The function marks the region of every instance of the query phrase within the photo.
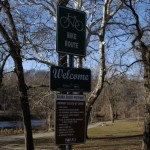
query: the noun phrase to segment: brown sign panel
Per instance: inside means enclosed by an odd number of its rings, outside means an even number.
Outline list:
[[[56,145],[64,145],[69,144],[84,143],[85,141],[85,96],[83,95],[72,95],[58,94],[56,97],[56,103],[55,128],[55,141]]]

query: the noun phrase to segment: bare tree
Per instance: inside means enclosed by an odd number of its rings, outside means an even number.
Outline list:
[[[8,49],[9,54],[10,54],[14,61],[15,67],[15,72],[18,79],[18,83],[19,95],[22,109],[24,125],[25,141],[25,149],[28,150],[33,150],[34,148],[32,134],[31,122],[30,117],[30,111],[28,99],[27,89],[26,84],[24,78],[24,72],[22,62],[21,51],[21,47],[17,32],[16,26],[12,15],[11,12],[11,8],[10,4],[8,0],[3,0],[5,1],[0,1],[0,6],[3,11],[3,14],[6,20],[6,22],[1,21],[0,24],[0,32],[3,39],[7,43]]]
[[[72,0],[74,1],[70,1],[68,5],[72,5],[70,6],[84,11],[87,12],[87,19],[88,17],[87,24],[87,35],[86,40],[87,54],[87,58],[88,56],[92,58],[91,54],[94,53],[99,53],[99,57],[97,60],[97,58],[94,60],[98,61],[99,65],[99,72],[97,85],[95,87],[87,101],[87,125],[88,123],[89,117],[91,109],[97,98],[100,94],[102,90],[104,82],[106,72],[105,61],[105,46],[106,41],[105,36],[106,32],[106,28],[109,22],[122,6],[123,2],[118,1],[106,0],[103,2],[94,2],[96,3],[91,6],[93,7],[89,6],[90,2],[83,0],[85,1],[80,1]],[[56,3],[54,2],[49,2],[46,0],[44,2],[40,2],[33,0],[31,2],[23,3],[25,5],[34,5],[39,6],[44,10],[48,12],[50,17],[51,23],[56,25],[57,24],[53,22],[56,20]],[[29,42],[33,49],[40,57],[36,58],[33,54],[31,58],[26,58],[28,59],[37,60],[37,61],[46,63],[46,61],[48,62],[44,57],[43,53],[43,49],[40,49],[41,44],[39,44],[33,40],[35,38],[31,38],[27,37],[28,42]],[[99,41],[99,46],[100,47],[96,48],[93,46],[95,41]],[[68,1],[59,1],[58,3],[62,4],[64,2],[65,6]],[[50,29],[53,33],[57,30],[54,30],[56,29],[51,27]],[[37,32],[33,32],[37,34],[36,38],[40,33],[38,29]],[[95,37],[93,39],[92,35],[93,36]],[[93,8],[94,5],[94,10]],[[38,60],[43,60],[41,61]]]
[[[94,89],[88,99],[86,110],[86,120],[88,125],[88,122],[91,110],[93,105],[97,99],[99,95],[100,95],[104,85],[105,78],[106,72],[105,55],[105,42],[106,28],[109,22],[112,18],[118,11],[121,7],[123,3],[124,2],[120,2],[116,3],[115,7],[116,8],[112,10],[110,9],[113,4],[111,0],[104,0],[103,8],[103,12],[100,24],[100,26],[97,33],[100,43],[99,41],[99,49],[100,57],[99,69],[98,81]]]
[[[149,11],[150,2],[148,1],[138,1],[124,0],[125,8],[126,12],[131,15],[132,21],[131,20],[129,21],[133,24],[129,26],[127,25],[130,30],[130,35],[132,35],[132,40],[131,45],[132,43],[132,49],[136,51],[139,55],[141,61],[139,61],[143,63],[144,72],[143,76],[144,80],[145,92],[145,98],[146,102],[145,107],[145,115],[143,141],[143,150],[149,150],[150,148],[150,106],[150,45],[149,47],[150,43],[148,39],[147,41],[147,36],[148,36],[150,31],[149,24]],[[139,14],[141,6],[145,9],[142,15],[140,14]],[[125,28],[126,32],[127,31],[126,29],[128,28]],[[128,18],[129,20],[129,16],[128,14]]]

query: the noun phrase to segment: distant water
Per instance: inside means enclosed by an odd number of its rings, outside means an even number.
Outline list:
[[[23,122],[21,121],[0,121],[0,128],[22,128],[23,126]],[[46,121],[44,120],[31,120],[32,127],[40,126],[44,125]]]

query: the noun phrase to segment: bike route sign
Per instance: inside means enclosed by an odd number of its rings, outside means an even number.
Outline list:
[[[77,95],[57,94],[56,97],[56,101],[55,105],[56,107],[55,114],[56,112],[55,119],[55,144],[58,145],[74,144],[79,143],[84,143],[85,141],[85,127],[86,123],[85,116],[85,95]]]
[[[86,28],[86,16],[85,12],[61,6],[58,6],[57,11],[57,33],[56,48],[57,52],[62,53],[70,54],[80,56],[85,56],[86,51],[85,50],[85,46]]]

